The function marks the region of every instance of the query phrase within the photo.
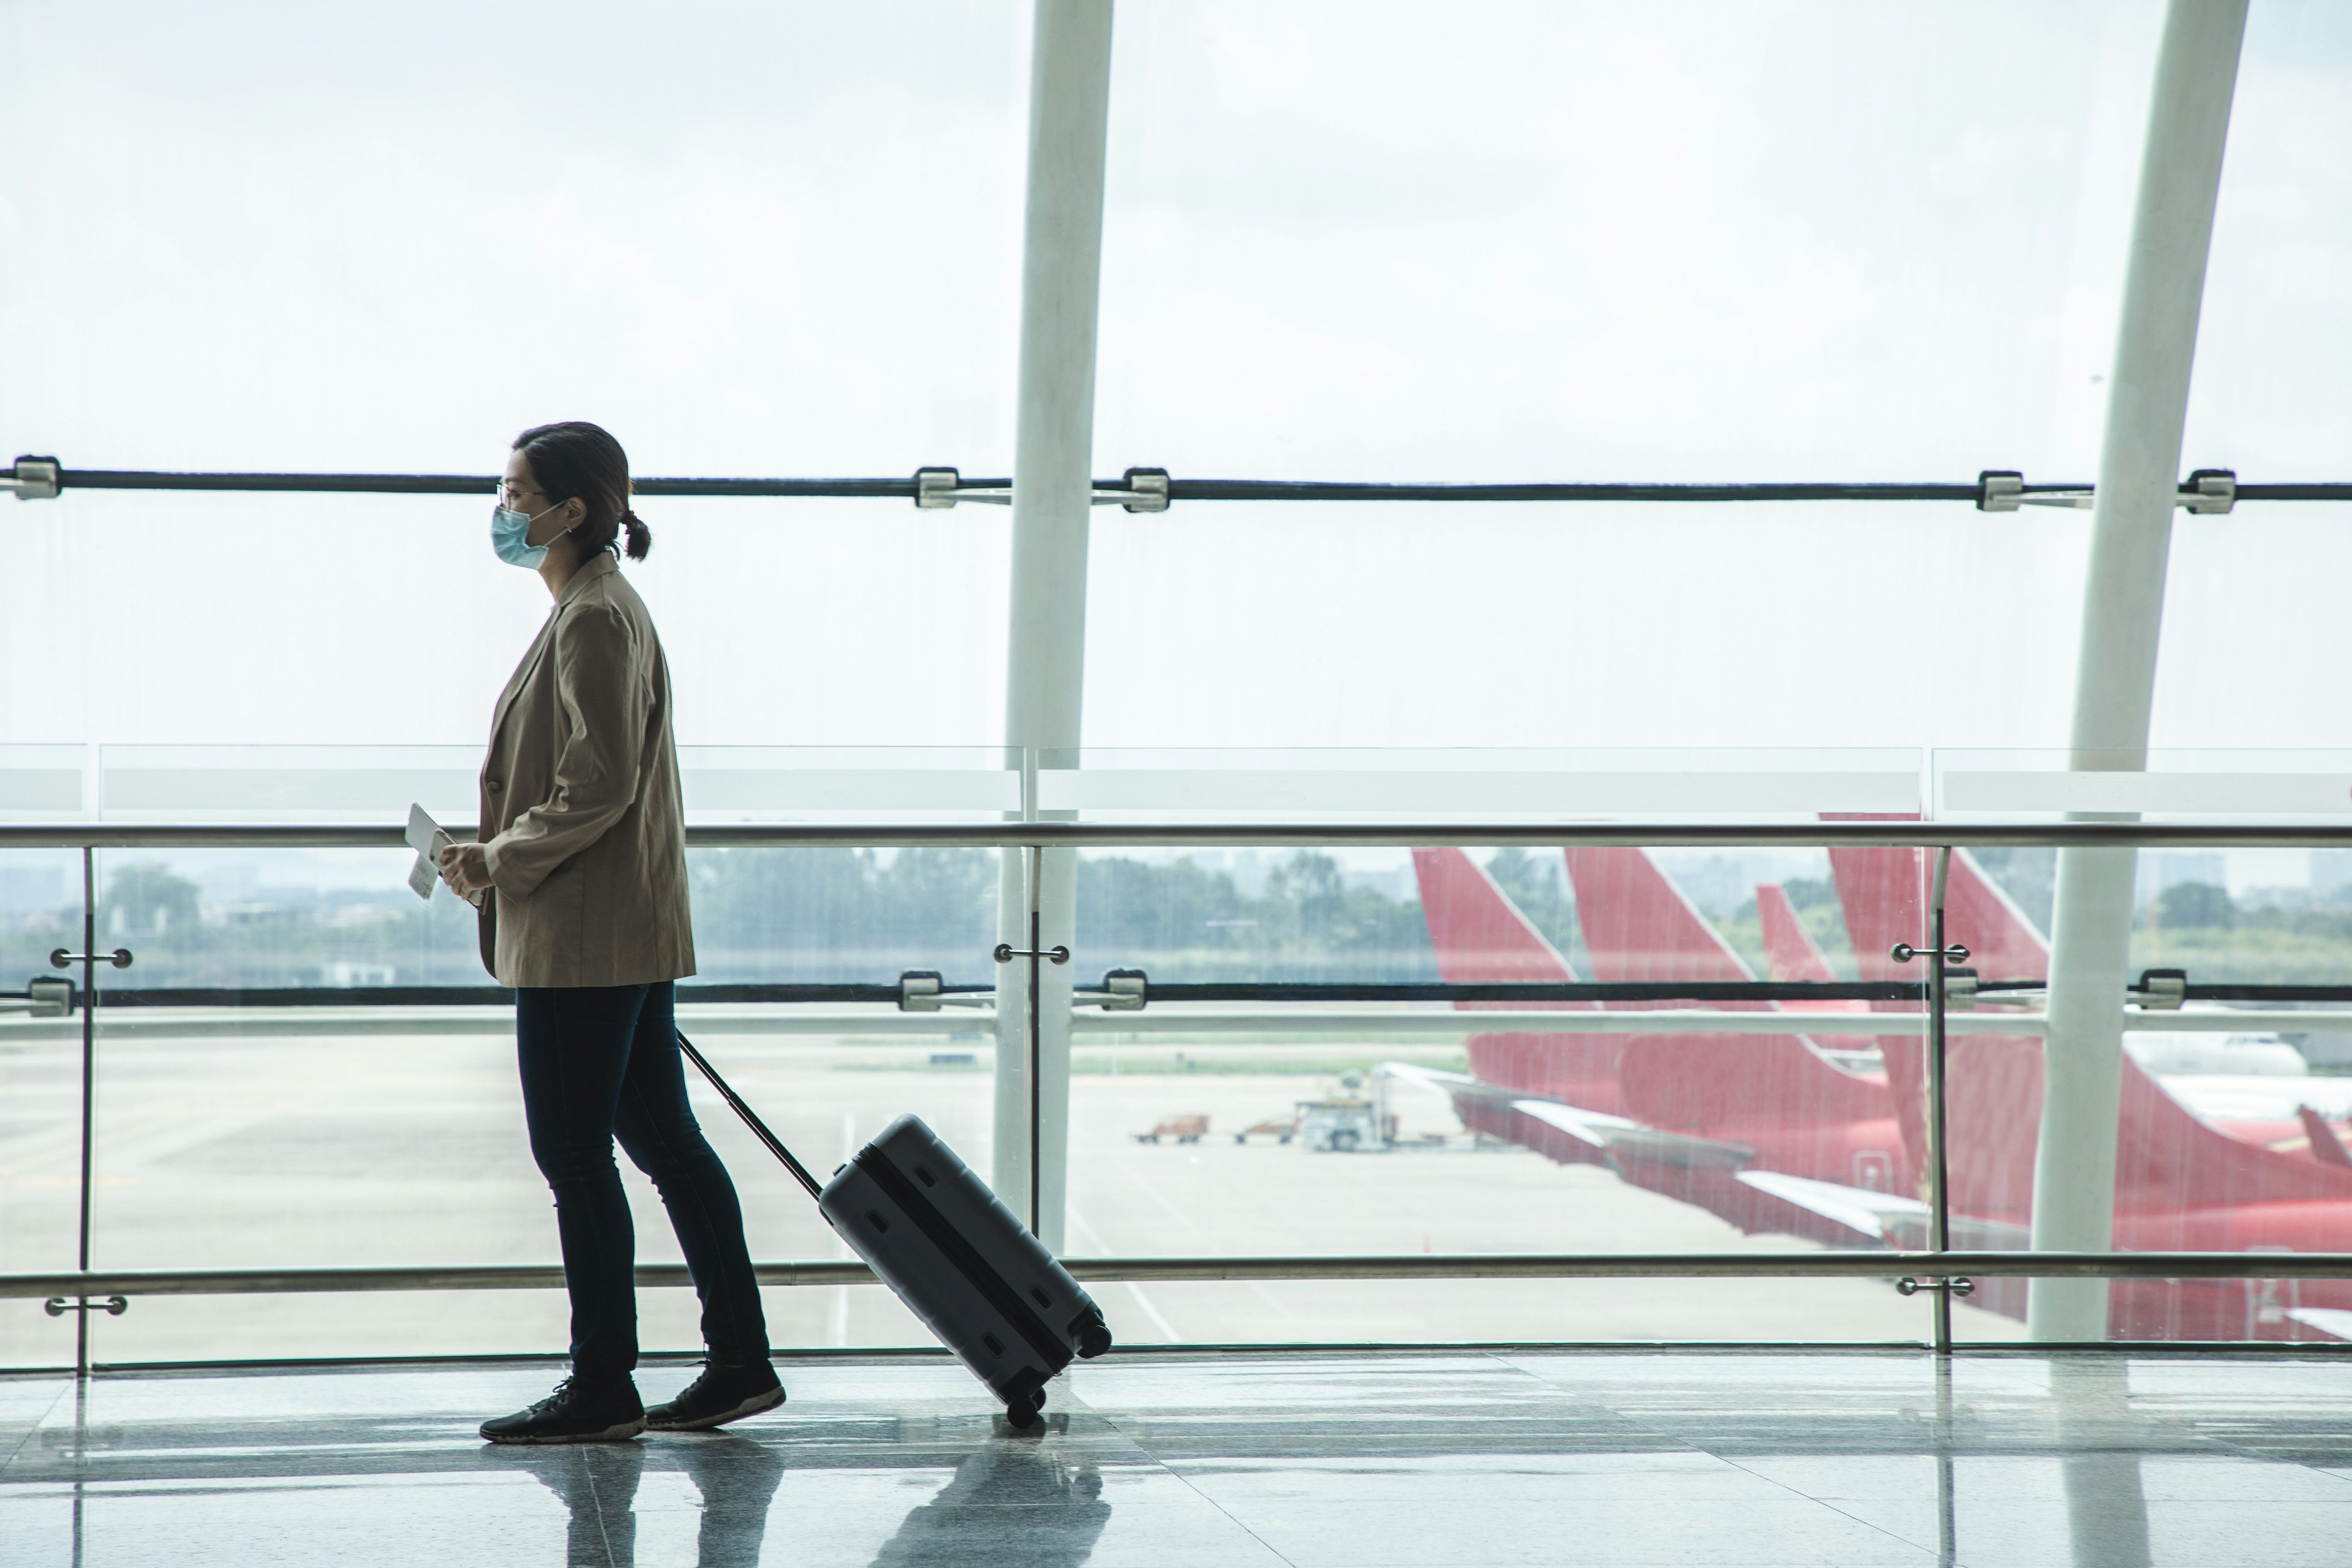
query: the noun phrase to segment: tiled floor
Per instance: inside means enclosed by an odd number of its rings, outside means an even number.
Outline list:
[[[952,1565],[1298,1564],[1305,1568],[1515,1564],[2322,1564],[2352,1563],[2352,1360],[1972,1356],[1939,1373],[1919,1353],[1571,1352],[1119,1358],[1081,1367],[1055,1387],[1045,1433],[1013,1434],[963,1373],[943,1361],[788,1363],[789,1405],[723,1433],[580,1448],[495,1449],[476,1440],[474,1424],[543,1394],[556,1372],[539,1365],[100,1376],[82,1390],[56,1376],[0,1377],[0,1561],[12,1568],[159,1563]],[[662,1366],[639,1375],[648,1395],[667,1394],[689,1369]]]

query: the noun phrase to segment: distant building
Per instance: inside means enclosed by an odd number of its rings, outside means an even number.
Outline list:
[[[2226,889],[2228,885],[2226,857],[2219,852],[2188,851],[2148,851],[2138,856],[2135,901],[2145,904],[2158,900],[2167,889],[2184,883],[2202,883]]]
[[[66,896],[63,867],[18,866],[0,868],[0,910],[38,911],[52,909],[65,902]]]
[[[2352,849],[2315,848],[2309,852],[2312,890],[2315,900],[2333,903],[2352,902]]]

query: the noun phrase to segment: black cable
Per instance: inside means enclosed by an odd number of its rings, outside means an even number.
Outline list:
[[[1897,982],[1776,983],[1772,982],[1534,983],[1298,982],[1147,983],[1149,1003],[1331,1003],[1350,1002],[1555,1005],[1564,1003],[1921,1002],[1927,993],[1924,984]],[[164,987],[107,987],[102,994],[102,1007],[251,1008],[328,1006],[408,1007],[507,1005],[514,993],[499,986]],[[675,994],[678,1004],[767,1005],[856,1004],[897,1005],[903,993],[897,982],[679,984]],[[2262,1003],[2352,1004],[2352,984],[2189,984],[2184,1000]],[[2046,981],[1980,983],[1979,995],[2042,991]],[[939,994],[989,995],[995,990],[991,983],[943,984]],[[1864,1033],[1866,1015],[1854,1015],[1855,1032]]]
[[[120,489],[123,490],[493,495],[499,481],[489,476],[425,475],[182,472],[61,469],[59,489]],[[913,498],[917,491],[914,479],[748,479],[646,478],[633,481],[636,495],[656,497]],[[1006,484],[1010,481],[974,480],[972,484]]]
[[[1919,500],[1977,501],[1979,484],[1891,483],[1532,483],[1512,484],[1443,483],[1386,483],[1171,479],[1171,500],[1452,501],[1580,501],[1693,502],[1826,500]]]
[[[1824,500],[1978,502],[1982,483],[1840,482],[1686,483],[1382,483],[1339,481],[1171,479],[1168,491],[1171,500],[1564,502],[1714,502]],[[88,469],[60,469],[59,489],[323,493],[491,495],[499,483],[491,476],[304,473],[247,473]],[[635,493],[648,497],[719,497],[914,499],[918,481],[909,478],[649,478],[635,480]],[[2238,500],[2352,501],[2352,483],[2239,484],[2234,492]],[[2091,489],[2085,483],[2027,484],[2024,496]],[[961,489],[1007,488],[1009,479],[965,479]],[[1124,490],[1125,480],[1097,479],[1097,490]]]
[[[274,987],[109,987],[102,993],[102,1007],[244,1007],[367,1006],[397,1007],[509,1005],[515,993],[499,986],[446,986]],[[898,1004],[902,994],[898,984],[808,983],[799,984],[678,985],[675,999],[681,1004]],[[943,986],[943,994],[987,993],[992,987],[981,985]]]
[[[1536,983],[1510,984],[1244,982],[1150,984],[1149,998],[1158,1002],[1455,1002],[1511,1003],[1709,1001],[1916,1001],[1925,998],[1925,986],[1910,983]],[[106,1007],[247,1007],[359,1006],[393,1007],[506,1005],[514,993],[496,986],[109,987],[102,994]],[[804,983],[678,985],[675,998],[680,1004],[898,1004],[903,994],[899,984]],[[990,994],[991,984],[942,985],[940,994]]]
[[[1188,984],[1148,982],[1150,1002],[1416,1002],[1555,1004],[1566,1002],[1734,1002],[1917,1001],[1925,998],[1926,985],[1916,983],[1300,983],[1258,982]]]

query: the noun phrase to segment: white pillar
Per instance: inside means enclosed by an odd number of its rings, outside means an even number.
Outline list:
[[[2071,741],[2074,768],[2138,768],[2145,763],[2190,372],[2247,0],[2171,0],[2167,12],[2146,137],[2099,470]],[[2120,1004],[2127,971],[2136,852],[2126,849],[2063,850],[2058,866],[2043,1104],[2035,1174],[2032,1245],[2037,1249],[2105,1250],[2111,1244],[2121,1058]],[[2029,1296],[2028,1337],[2044,1341],[2090,1341],[2106,1337],[2105,1281],[2032,1280]]]
[[[1080,739],[1097,314],[1112,26],[1112,0],[1036,0],[1034,16],[1009,629],[1006,742],[1015,747],[1076,748]],[[1062,1248],[1067,1156],[1069,1014],[1073,965],[1041,968],[1039,1201],[1041,1237],[1057,1252]],[[1030,1167],[1026,966],[1016,963],[1001,978],[992,1174],[997,1193],[1019,1214],[1029,1212]],[[1069,944],[1074,938],[1076,862],[1072,851],[1045,854],[1040,900],[1044,945]],[[1007,854],[1000,929],[1003,941],[1025,949],[1030,933],[1021,855]]]

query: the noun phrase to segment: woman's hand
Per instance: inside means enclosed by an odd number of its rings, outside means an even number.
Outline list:
[[[442,879],[459,896],[470,898],[474,893],[489,889],[492,885],[488,870],[486,847],[478,842],[450,845],[443,849],[437,861]]]

